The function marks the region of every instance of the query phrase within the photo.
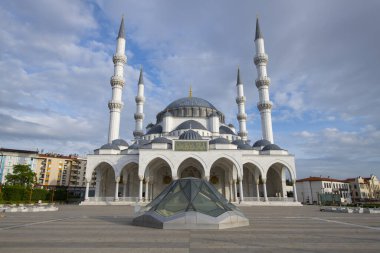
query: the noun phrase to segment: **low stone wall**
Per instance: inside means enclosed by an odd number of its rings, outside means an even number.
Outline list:
[[[53,204],[47,204],[29,205],[25,205],[22,204],[18,205],[0,205],[0,212],[39,212],[54,211],[58,211],[58,207],[57,207]]]
[[[371,213],[369,214],[375,213],[380,214],[380,208],[370,208],[352,207],[335,207],[327,206],[325,207],[321,207],[320,211],[325,212],[345,213]]]

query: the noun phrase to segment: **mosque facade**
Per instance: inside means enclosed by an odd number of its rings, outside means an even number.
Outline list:
[[[157,114],[155,124],[149,124],[143,131],[144,109],[144,86],[143,69],[140,70],[136,100],[134,139],[133,144],[119,138],[120,114],[123,107],[122,92],[124,85],[124,65],[126,65],[124,20],[122,19],[117,39],[116,51],[113,57],[114,67],[114,74],[111,78],[112,98],[107,105],[110,112],[108,142],[87,156],[85,204],[108,203],[149,202],[167,187],[172,180],[189,177],[206,179],[228,200],[232,202],[272,203],[278,201],[298,204],[296,192],[296,171],[294,155],[274,143],[271,114],[272,106],[269,96],[270,79],[267,74],[268,56],[265,52],[264,41],[257,18],[255,39],[256,53],[254,60],[257,71],[257,78],[255,82],[259,95],[258,109],[261,116],[262,139],[256,141],[253,145],[249,144],[246,124],[247,116],[245,109],[246,98],[244,92],[244,86],[238,69],[236,87],[237,119],[239,123],[238,130],[232,125],[225,122],[225,115],[207,100],[192,96],[191,89],[189,96],[173,101]],[[89,196],[90,182],[95,177],[95,196]]]

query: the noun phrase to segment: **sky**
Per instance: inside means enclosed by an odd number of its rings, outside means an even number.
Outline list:
[[[144,67],[145,97],[145,126],[151,122],[155,123],[155,115],[175,99],[187,96],[191,85],[194,96],[206,99],[226,115],[226,122],[239,126],[236,117],[236,73],[239,65],[244,85],[248,118],[247,126],[251,143],[261,138],[260,114],[257,109],[258,93],[254,81],[258,76],[253,62],[254,50],[255,19],[259,17],[267,54],[269,55],[268,74],[271,79],[270,98],[274,104],[272,114],[275,143],[296,156],[297,178],[312,176],[330,176],[336,178],[376,175],[380,177],[380,112],[380,27],[380,1],[324,0],[250,1],[206,0],[116,1],[96,0],[92,1],[66,0],[2,0],[0,4],[0,147],[69,154],[74,153],[84,156],[107,142],[109,112],[107,104],[111,97],[109,80],[113,73],[112,55],[115,49],[117,34],[122,14],[125,18],[127,62],[124,73],[126,82],[123,92],[124,107],[121,116],[121,137],[131,142],[134,127],[135,97],[140,66]]]

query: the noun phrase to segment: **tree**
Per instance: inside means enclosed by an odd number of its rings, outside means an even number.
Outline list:
[[[24,165],[18,164],[20,165],[15,165],[13,169],[13,174],[9,174],[5,176],[6,182],[7,184],[12,185],[17,185],[27,187],[29,187],[35,184],[36,178],[36,173],[34,173],[31,169],[29,165]]]

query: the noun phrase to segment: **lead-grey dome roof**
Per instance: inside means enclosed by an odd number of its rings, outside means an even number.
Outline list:
[[[193,120],[188,120],[184,122],[177,126],[178,127],[174,130],[189,129],[196,129],[207,130],[202,124],[197,121]]]
[[[112,141],[112,144],[114,144],[118,146],[128,146],[128,144],[125,140],[121,139],[116,139]]]
[[[262,150],[262,151],[273,150],[282,150],[278,145],[274,144],[269,144],[265,146]]]
[[[244,141],[242,140],[236,140],[231,143],[238,146],[236,147],[239,149],[245,150],[249,150],[252,149],[251,146]]]
[[[156,125],[152,127],[152,129],[151,127],[147,133],[148,134],[157,134],[162,133],[163,130],[161,125]]]
[[[190,129],[190,130],[187,131],[180,135],[179,139],[184,140],[202,140],[202,139],[201,135],[197,132]]]
[[[181,98],[170,103],[165,109],[166,110],[179,108],[184,107],[203,107],[210,108],[216,110],[217,110],[211,103],[201,98],[195,97],[184,97],[186,98]]]
[[[108,143],[103,145],[99,148],[102,149],[111,149],[120,150],[120,149],[116,144],[110,143],[112,144]]]
[[[130,148],[127,149],[138,149],[142,148],[142,146],[147,144],[150,143],[148,140],[140,139],[142,140],[137,140],[135,143],[128,147]]]
[[[223,125],[219,127],[219,133],[222,134],[227,134],[236,135],[229,127],[225,126],[223,126]]]
[[[209,144],[230,144],[229,140],[225,139],[227,138],[220,137],[219,138],[213,139],[209,141]]]
[[[150,142],[153,143],[165,143],[172,144],[172,141],[164,137],[158,137],[154,139]]]
[[[263,139],[256,141],[253,145],[253,147],[263,147],[267,145],[271,144],[268,140],[264,139]]]

